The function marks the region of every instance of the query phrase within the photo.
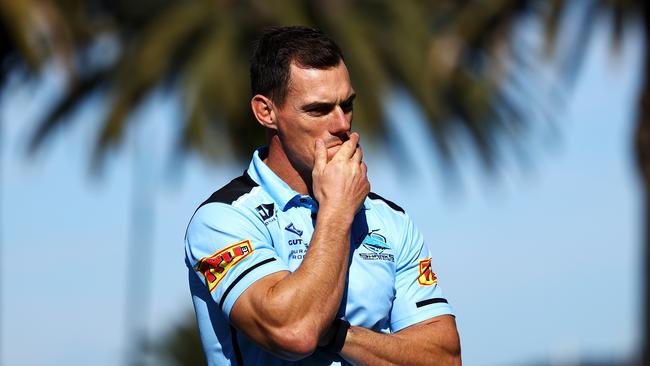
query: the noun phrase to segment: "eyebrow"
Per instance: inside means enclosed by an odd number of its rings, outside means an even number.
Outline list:
[[[303,106],[301,109],[304,111],[308,111],[323,108],[331,109],[332,108],[336,105],[336,103],[326,102],[313,102]],[[352,95],[342,102],[339,104],[343,104],[342,105],[351,103],[356,97],[356,93],[353,93]]]

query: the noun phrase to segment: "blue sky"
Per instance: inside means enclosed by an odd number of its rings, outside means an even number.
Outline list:
[[[630,146],[642,51],[640,39],[630,36],[619,57],[611,56],[608,34],[602,29],[593,40],[577,83],[555,115],[556,134],[537,128],[528,140],[533,166],[519,167],[511,157],[492,178],[485,175],[470,153],[458,159],[459,182],[445,178],[444,168],[430,154],[436,151],[424,140],[419,115],[400,94],[395,94],[388,107],[393,123],[391,131],[401,143],[417,169],[405,172],[391,150],[368,144],[365,153],[374,190],[405,207],[432,246],[438,275],[456,311],[467,365],[519,365],[526,362],[567,362],[582,357],[625,357],[635,350],[639,340],[640,212],[640,191],[635,174]],[[178,116],[173,99],[158,94],[133,117],[140,123],[125,140],[124,148],[111,155],[100,180],[88,174],[88,155],[102,106],[97,100],[89,103],[75,116],[74,125],[61,131],[33,160],[23,157],[26,140],[44,106],[60,94],[61,78],[53,75],[30,87],[14,81],[3,94],[1,159],[2,279],[1,365],[87,365],[115,365],[121,361],[123,350],[125,288],[135,147],[148,173],[139,176],[151,199],[154,249],[137,260],[150,266],[152,306],[145,320],[153,336],[182,319],[191,307],[183,261],[183,235],[187,221],[199,202],[244,169],[244,165],[231,164],[211,165],[191,155],[178,170],[169,170],[170,147]]]

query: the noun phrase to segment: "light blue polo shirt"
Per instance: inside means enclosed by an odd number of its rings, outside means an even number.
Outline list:
[[[295,192],[261,160],[268,154],[265,147],[255,152],[246,172],[216,192],[198,208],[189,223],[185,240],[186,261],[189,271],[189,282],[201,338],[209,365],[333,365],[348,364],[339,356],[318,350],[310,356],[298,362],[283,361],[262,349],[229,324],[229,314],[236,300],[255,281],[274,272],[296,270],[307,253],[317,218],[318,204],[312,197]],[[443,295],[431,265],[432,256],[422,236],[406,213],[397,205],[371,192],[355,217],[351,231],[351,258],[346,286],[338,316],[347,320],[353,325],[367,328],[380,332],[396,332],[411,325],[439,315],[452,314],[452,310]]]

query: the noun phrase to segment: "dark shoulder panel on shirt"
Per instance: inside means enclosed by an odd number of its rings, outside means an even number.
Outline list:
[[[368,193],[368,198],[372,200],[380,200],[384,202],[390,207],[394,210],[403,213],[405,213],[404,209],[399,206],[393,202],[384,198],[381,196],[373,192]]]
[[[230,182],[215,192],[205,201],[199,206],[199,208],[207,204],[215,202],[231,204],[240,197],[249,192],[258,185],[245,171],[243,175],[234,179]]]

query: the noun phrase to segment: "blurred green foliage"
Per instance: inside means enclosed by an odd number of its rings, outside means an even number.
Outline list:
[[[65,117],[91,95],[97,92],[105,93],[110,107],[98,130],[95,157],[102,158],[106,150],[120,142],[130,113],[154,90],[161,87],[173,90],[183,102],[184,118],[177,151],[195,150],[212,160],[223,153],[222,146],[233,146],[235,155],[247,157],[251,149],[264,143],[263,130],[255,126],[249,111],[248,60],[254,40],[265,26],[299,24],[321,28],[338,42],[344,51],[358,97],[355,114],[355,126],[369,134],[381,137],[385,131],[384,101],[391,89],[398,87],[408,92],[427,116],[440,152],[446,158],[452,157],[451,147],[466,136],[489,167],[498,154],[497,139],[505,136],[514,144],[520,143],[526,122],[537,112],[534,97],[522,101],[521,94],[530,94],[522,80],[522,75],[535,76],[537,71],[530,59],[513,57],[517,20],[527,16],[540,16],[551,41],[547,48],[551,49],[565,2],[515,1],[291,1],[150,0],[138,2],[120,1],[58,1],[54,3],[22,0],[17,2],[2,0],[12,6],[5,9],[5,19],[24,19],[7,24],[15,47],[31,67],[39,65],[46,56],[55,55],[61,59],[70,81],[68,91],[35,132],[30,148],[34,150],[56,129],[68,121]],[[22,11],[12,11],[16,4],[22,4]],[[106,47],[116,47],[114,58]],[[114,41],[98,45],[100,39]],[[28,42],[35,37],[42,41]]]
[[[636,133],[636,153],[647,193],[650,185],[650,62],[648,56],[650,28],[647,3],[641,0],[600,0],[572,2],[565,0],[437,0],[433,1],[323,0],[146,0],[138,1],[116,0],[0,0],[0,86],[11,71],[22,70],[27,75],[37,74],[45,63],[57,62],[69,80],[66,93],[35,130],[29,149],[34,152],[53,132],[71,120],[67,116],[92,95],[102,92],[109,107],[98,129],[94,155],[98,164],[109,148],[119,146],[131,114],[154,90],[167,89],[180,97],[184,111],[177,145],[179,154],[194,150],[212,161],[224,153],[222,146],[233,146],[235,155],[248,157],[251,149],[264,143],[263,130],[256,127],[249,112],[248,61],[253,41],[265,26],[298,24],[318,27],[333,37],[344,51],[358,97],[354,125],[372,135],[385,136],[385,99],[393,88],[405,89],[425,113],[441,156],[451,159],[458,142],[466,137],[489,168],[498,161],[500,141],[505,140],[516,145],[524,144],[523,133],[536,116],[548,112],[537,103],[535,86],[547,62],[563,82],[574,78],[597,19],[610,19],[614,50],[618,47],[628,23],[639,23],[646,41],[645,78],[641,84],[639,117]],[[156,348],[177,364],[197,365],[197,338],[194,324],[188,321],[168,334]],[[530,43],[524,35],[530,29],[536,30],[543,41]],[[646,316],[646,344],[650,317]]]
[[[171,328],[168,332],[161,336],[150,345],[143,347],[140,351],[144,354],[150,356],[156,361],[155,364],[161,364],[171,366],[197,366],[206,365],[205,357],[203,351],[195,318],[193,312],[186,314],[177,325]]]

